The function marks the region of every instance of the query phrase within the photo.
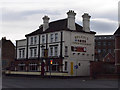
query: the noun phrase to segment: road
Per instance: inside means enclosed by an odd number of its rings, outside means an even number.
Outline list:
[[[118,88],[118,80],[116,79],[106,80],[108,79],[99,79],[91,80],[88,78],[70,78],[66,79],[50,78],[52,79],[48,78],[40,78],[36,77],[38,78],[33,77],[35,78],[31,77],[33,78],[27,77],[19,77],[7,76],[3,76],[2,85],[3,88]]]

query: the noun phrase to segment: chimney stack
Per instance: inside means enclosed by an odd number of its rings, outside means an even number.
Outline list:
[[[69,28],[71,30],[76,30],[75,23],[75,17],[76,13],[72,10],[69,10],[69,12],[67,12],[68,18],[67,24],[67,28]]]
[[[44,31],[49,28],[49,19],[51,19],[47,16],[45,16],[41,19],[43,19],[43,31]]]
[[[87,32],[90,32],[90,17],[92,17],[88,15],[90,14],[84,13],[84,15],[82,15],[83,19],[83,30]]]

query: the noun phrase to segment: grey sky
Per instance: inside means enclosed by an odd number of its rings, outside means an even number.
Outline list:
[[[50,22],[56,20],[60,19],[65,18],[67,17],[66,13],[67,11],[72,9],[73,10],[77,13],[76,18],[76,22],[82,25],[82,17],[83,13],[89,13],[91,16],[91,21],[90,26],[91,24],[91,30],[96,31],[98,35],[99,34],[113,34],[117,28],[118,26],[118,1],[120,0],[58,0],[31,0],[27,1],[21,0],[12,0],[11,2],[8,0],[2,0],[0,4],[0,11],[3,11],[1,12],[0,13],[0,26],[3,26],[1,27],[0,28],[0,38],[6,35],[7,39],[11,39],[15,44],[15,40],[23,39],[25,38],[25,34],[27,34],[37,29],[42,22],[42,18],[44,15],[48,15],[50,18]]]

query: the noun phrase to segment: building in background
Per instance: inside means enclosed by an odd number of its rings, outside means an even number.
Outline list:
[[[115,36],[115,63],[116,69],[116,73],[119,73],[120,75],[120,24],[117,30],[116,30],[114,34]]]
[[[114,35],[96,35],[95,38],[95,61],[112,61],[113,63],[115,56],[115,40]],[[106,58],[107,56],[107,60]]]
[[[67,73],[67,76],[89,76],[90,74],[90,61],[94,61],[94,44],[95,32],[91,31],[90,30],[90,17],[86,12],[83,16],[82,14],[83,20],[83,27],[75,22],[75,17],[76,13],[74,11],[70,10],[71,11],[67,12],[68,17],[64,19],[62,19],[48,23],[50,18],[48,16],[44,16],[43,19],[43,24],[37,30],[32,32],[32,33],[25,35],[26,37],[26,39],[16,41],[16,59],[14,64],[11,68],[16,71],[35,72],[42,71],[42,64],[44,61],[44,68],[46,73],[52,71],[52,73]],[[50,65],[50,61],[52,61],[52,66]]]
[[[3,37],[0,41],[0,56],[2,63],[2,69],[4,70],[10,67],[12,61],[13,62],[15,58],[15,47],[13,43],[9,40],[6,40],[6,37]]]

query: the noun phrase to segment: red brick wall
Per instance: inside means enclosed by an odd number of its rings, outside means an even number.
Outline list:
[[[8,65],[12,62],[10,61],[14,61],[15,57],[15,47],[11,41],[10,40],[2,39],[2,57],[3,63],[5,59],[5,62],[9,62],[5,64],[7,65],[3,65],[2,68],[5,68],[10,66]]]
[[[96,75],[105,74],[110,74],[115,72],[115,67],[114,69],[115,65],[114,63],[106,62],[90,62],[90,75],[91,77],[95,77]]]

